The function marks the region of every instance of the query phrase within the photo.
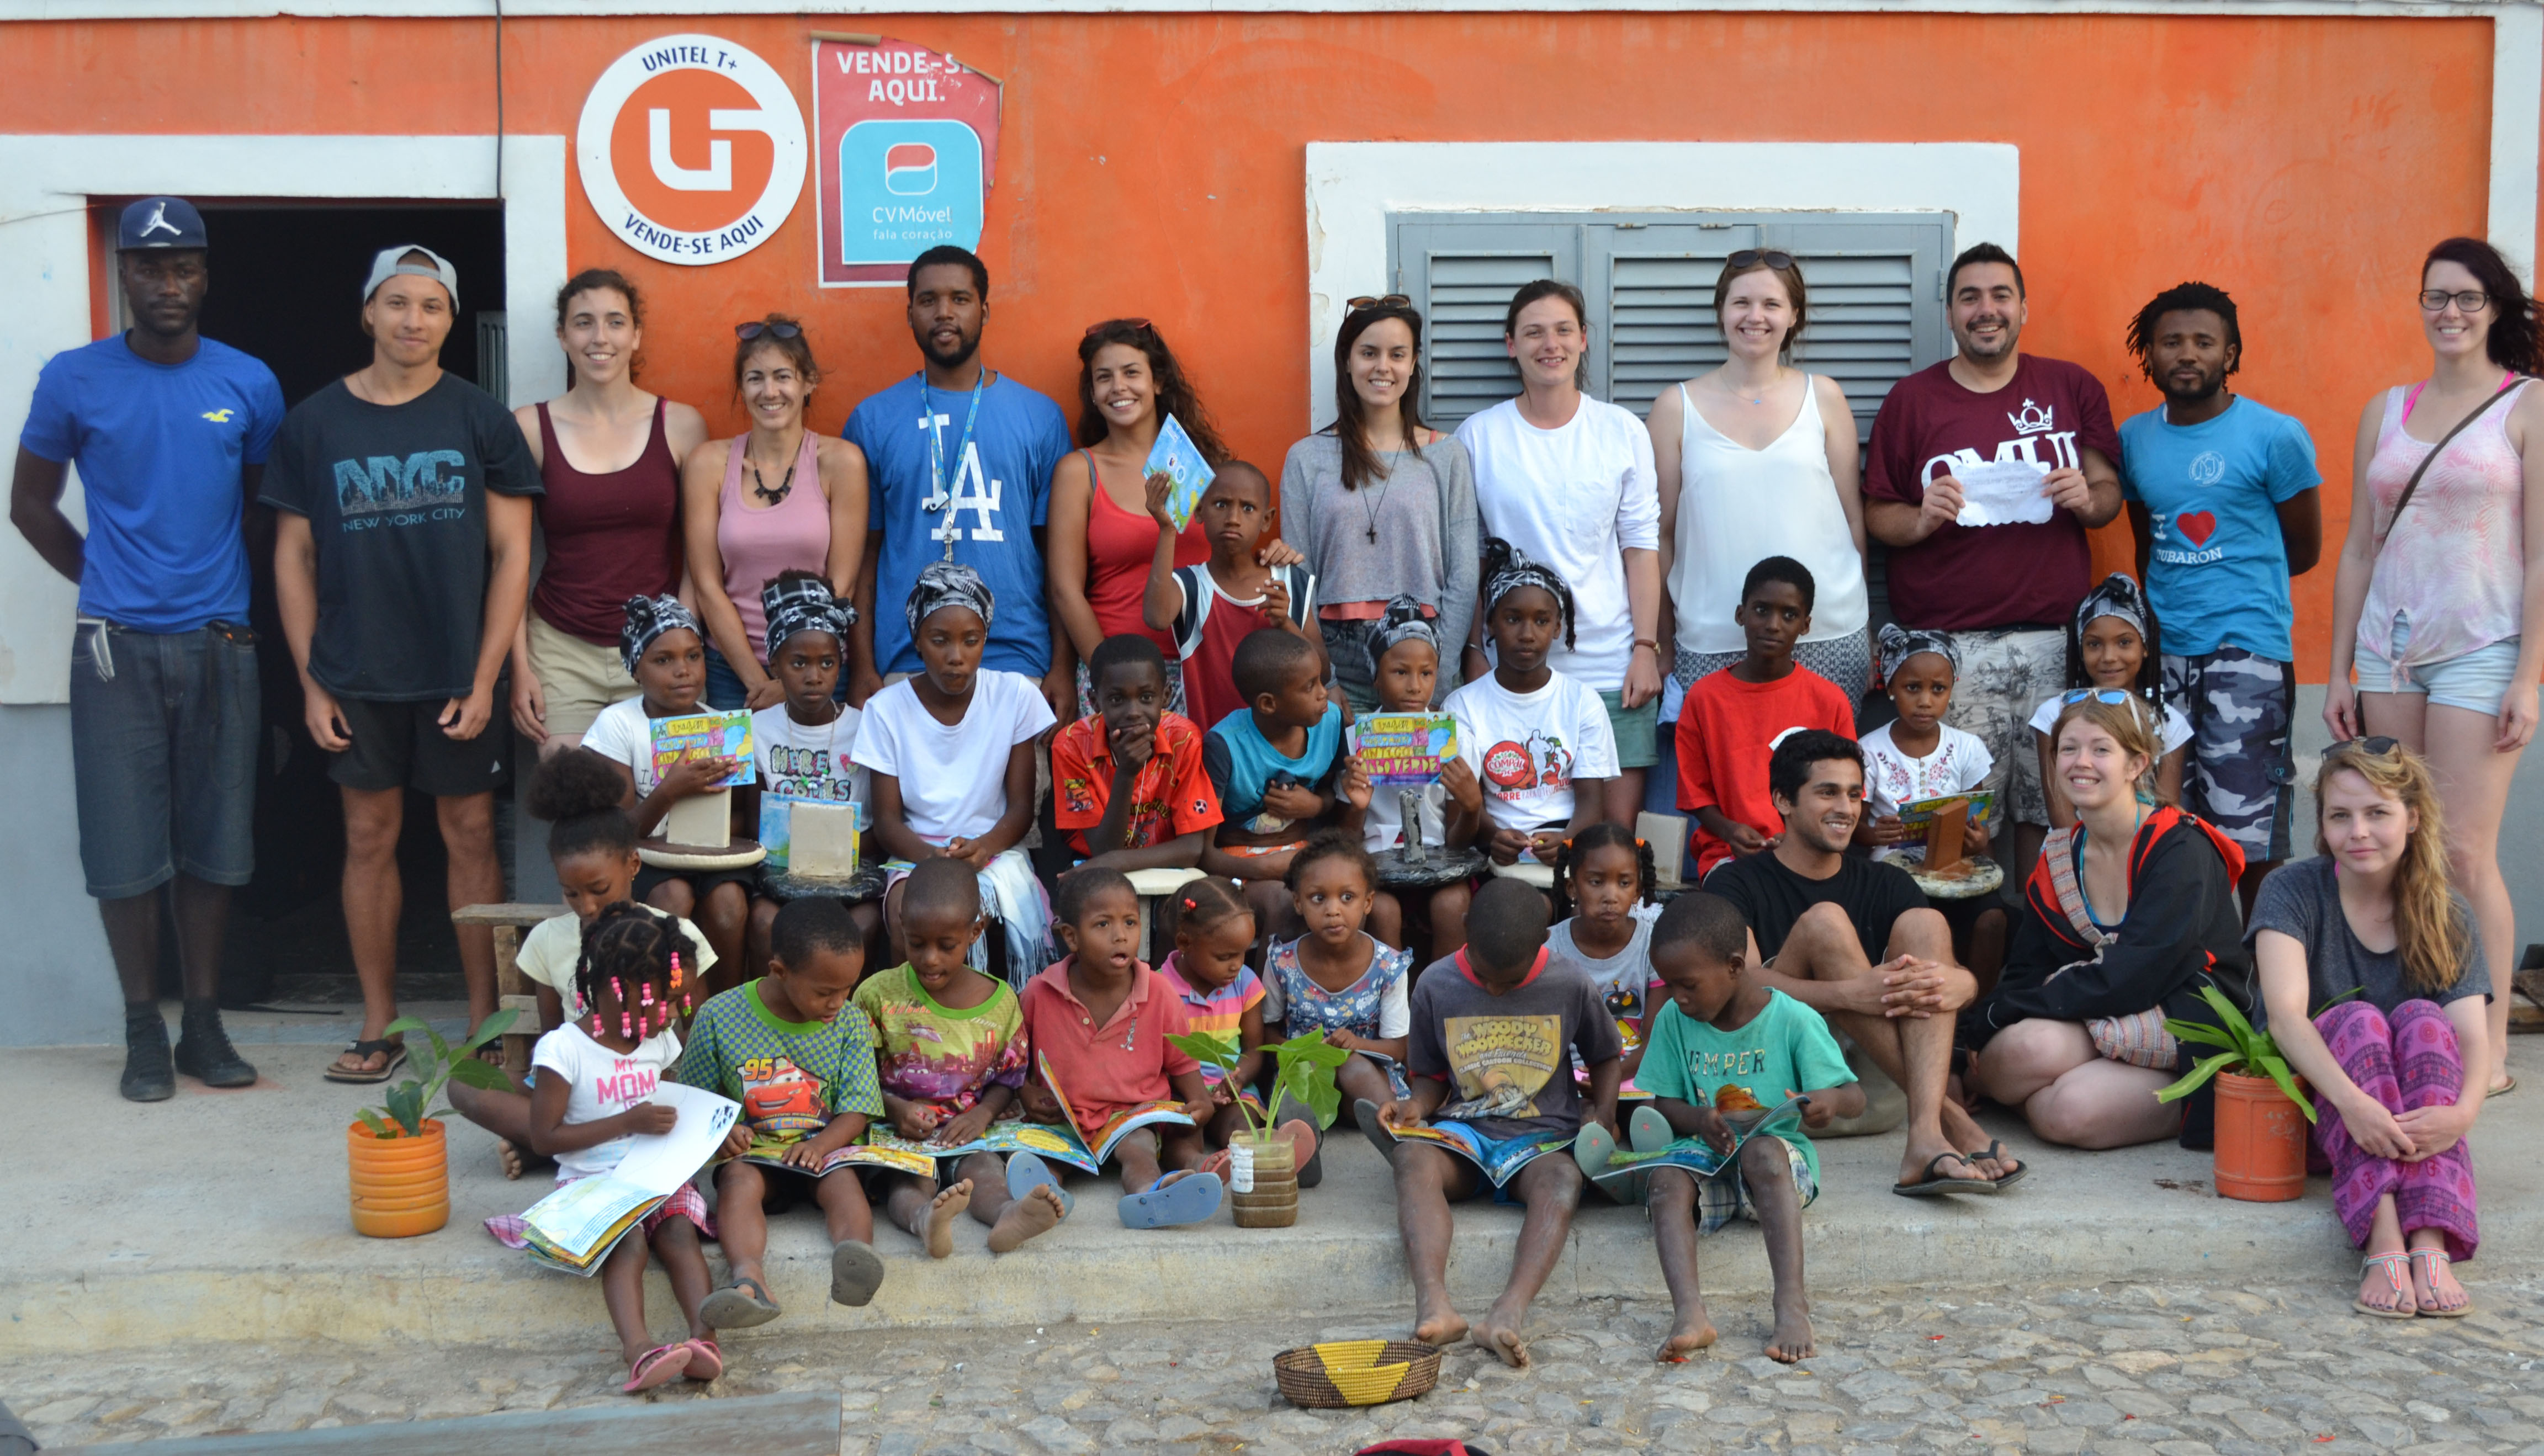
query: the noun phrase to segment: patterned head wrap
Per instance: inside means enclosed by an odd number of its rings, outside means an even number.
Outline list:
[[[1373,625],[1365,640],[1373,677],[1377,674],[1379,659],[1395,645],[1408,640],[1419,640],[1430,644],[1437,654],[1440,646],[1437,629],[1416,598],[1406,594],[1398,594],[1387,602],[1381,616]]]
[[[1947,634],[1939,631],[1903,629],[1894,623],[1885,623],[1878,633],[1878,657],[1880,678],[1885,686],[1911,656],[1921,653],[1932,653],[1944,657],[1957,677],[1960,667],[1958,656]]]
[[[685,629],[704,637],[698,618],[674,595],[667,594],[651,597],[630,597],[625,604],[625,617],[620,636],[622,659],[627,670],[632,674],[652,644],[669,631]]]
[[[1575,647],[1575,607],[1572,593],[1564,581],[1552,570],[1530,559],[1516,547],[1499,537],[1486,537],[1482,544],[1483,604],[1487,616],[1510,591],[1531,586],[1545,590],[1556,600],[1565,648]]]
[[[907,623],[914,642],[918,637],[920,624],[932,613],[951,606],[972,609],[987,629],[993,618],[993,595],[977,572],[966,566],[950,561],[936,561],[923,566],[906,604]]]
[[[844,649],[848,630],[858,619],[853,606],[835,601],[829,583],[818,575],[808,574],[772,579],[760,591],[766,626],[764,640],[766,651],[772,658],[781,645],[801,631],[820,631],[835,636]]]
[[[2080,640],[2087,626],[2097,617],[2115,617],[2130,624],[2143,640],[2149,636],[2149,611],[2142,590],[2137,581],[2125,574],[2114,572],[2088,594],[2078,608],[2074,621],[2075,631]]]

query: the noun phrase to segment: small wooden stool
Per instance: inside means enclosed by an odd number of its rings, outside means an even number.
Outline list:
[[[540,1033],[538,1004],[533,986],[520,970],[517,958],[522,932],[542,922],[569,912],[563,903],[539,904],[509,902],[468,905],[450,913],[455,926],[490,926],[493,938],[499,1008],[517,1011],[515,1029],[502,1036],[504,1067],[518,1079],[528,1073],[532,1048]]]
[[[1153,967],[1159,958],[1152,953],[1155,902],[1191,882],[1206,877],[1206,873],[1198,868],[1152,868],[1127,872],[1127,877],[1140,902],[1141,921],[1140,940],[1140,957]]]

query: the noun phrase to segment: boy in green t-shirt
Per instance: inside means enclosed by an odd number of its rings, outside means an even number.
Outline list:
[[[1770,1109],[1800,1092],[1809,1095],[1803,1124],[1814,1129],[1862,1112],[1866,1098],[1820,1014],[1743,973],[1749,932],[1738,910],[1719,896],[1690,891],[1671,901],[1653,928],[1649,944],[1652,966],[1670,993],[1654,1021],[1637,1081],[1677,1136],[1698,1136],[1727,1152],[1735,1136],[1720,1109]],[[1659,1167],[1650,1173],[1647,1205],[1676,1322],[1657,1358],[1674,1363],[1716,1340],[1698,1285],[1698,1238],[1742,1215],[1762,1226],[1773,1275],[1775,1327],[1764,1352],[1789,1364],[1815,1353],[1803,1276],[1799,1216],[1818,1191],[1818,1159],[1808,1137],[1752,1136],[1717,1174],[1701,1181],[1685,1168]]]
[[[731,1097],[743,1107],[716,1167],[718,1236],[730,1264],[730,1282],[709,1295],[700,1312],[716,1328],[749,1328],[778,1317],[765,1285],[766,1212],[788,1205],[808,1188],[823,1210],[834,1246],[832,1299],[853,1307],[869,1303],[885,1274],[872,1244],[872,1212],[852,1167],[820,1172],[828,1156],[855,1141],[883,1111],[872,1024],[850,1001],[863,969],[863,936],[842,902],[813,897],[785,905],[771,925],[771,957],[765,976],[720,993],[699,1008],[672,1080]]]

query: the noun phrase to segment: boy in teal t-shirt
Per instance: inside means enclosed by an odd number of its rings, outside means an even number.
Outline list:
[[[1866,1098],[1820,1014],[1744,973],[1748,929],[1737,908],[1718,896],[1692,891],[1672,900],[1652,929],[1648,954],[1669,994],[1655,1019],[1636,1081],[1676,1135],[1701,1137],[1717,1149],[1729,1150],[1735,1135],[1723,1111],[1772,1108],[1799,1092],[1809,1095],[1803,1124],[1815,1128],[1862,1112]],[[1808,1136],[1751,1136],[1717,1174],[1702,1180],[1685,1168],[1659,1167],[1650,1173],[1647,1205],[1676,1319],[1658,1358],[1673,1363],[1715,1341],[1698,1280],[1698,1239],[1740,1215],[1762,1226],[1774,1280],[1775,1329],[1765,1348],[1769,1357],[1790,1364],[1815,1352],[1802,1275],[1799,1212],[1817,1196],[1819,1162]]]

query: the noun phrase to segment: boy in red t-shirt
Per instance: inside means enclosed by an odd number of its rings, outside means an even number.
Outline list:
[[[1728,858],[1770,849],[1783,824],[1769,794],[1768,765],[1775,743],[1794,728],[1822,728],[1855,737],[1854,707],[1844,690],[1793,661],[1793,646],[1808,632],[1816,585],[1808,569],[1781,555],[1758,562],[1744,579],[1738,615],[1746,640],[1746,657],[1698,681],[1688,692],[1677,726],[1680,807],[1695,814],[1699,879]]]
[[[1090,687],[1098,712],[1060,730],[1051,749],[1055,823],[1088,864],[1122,870],[1197,867],[1211,829],[1223,820],[1221,805],[1203,764],[1203,734],[1192,721],[1164,710],[1168,692],[1162,653],[1146,636],[1126,634],[1108,638],[1088,656]]]

